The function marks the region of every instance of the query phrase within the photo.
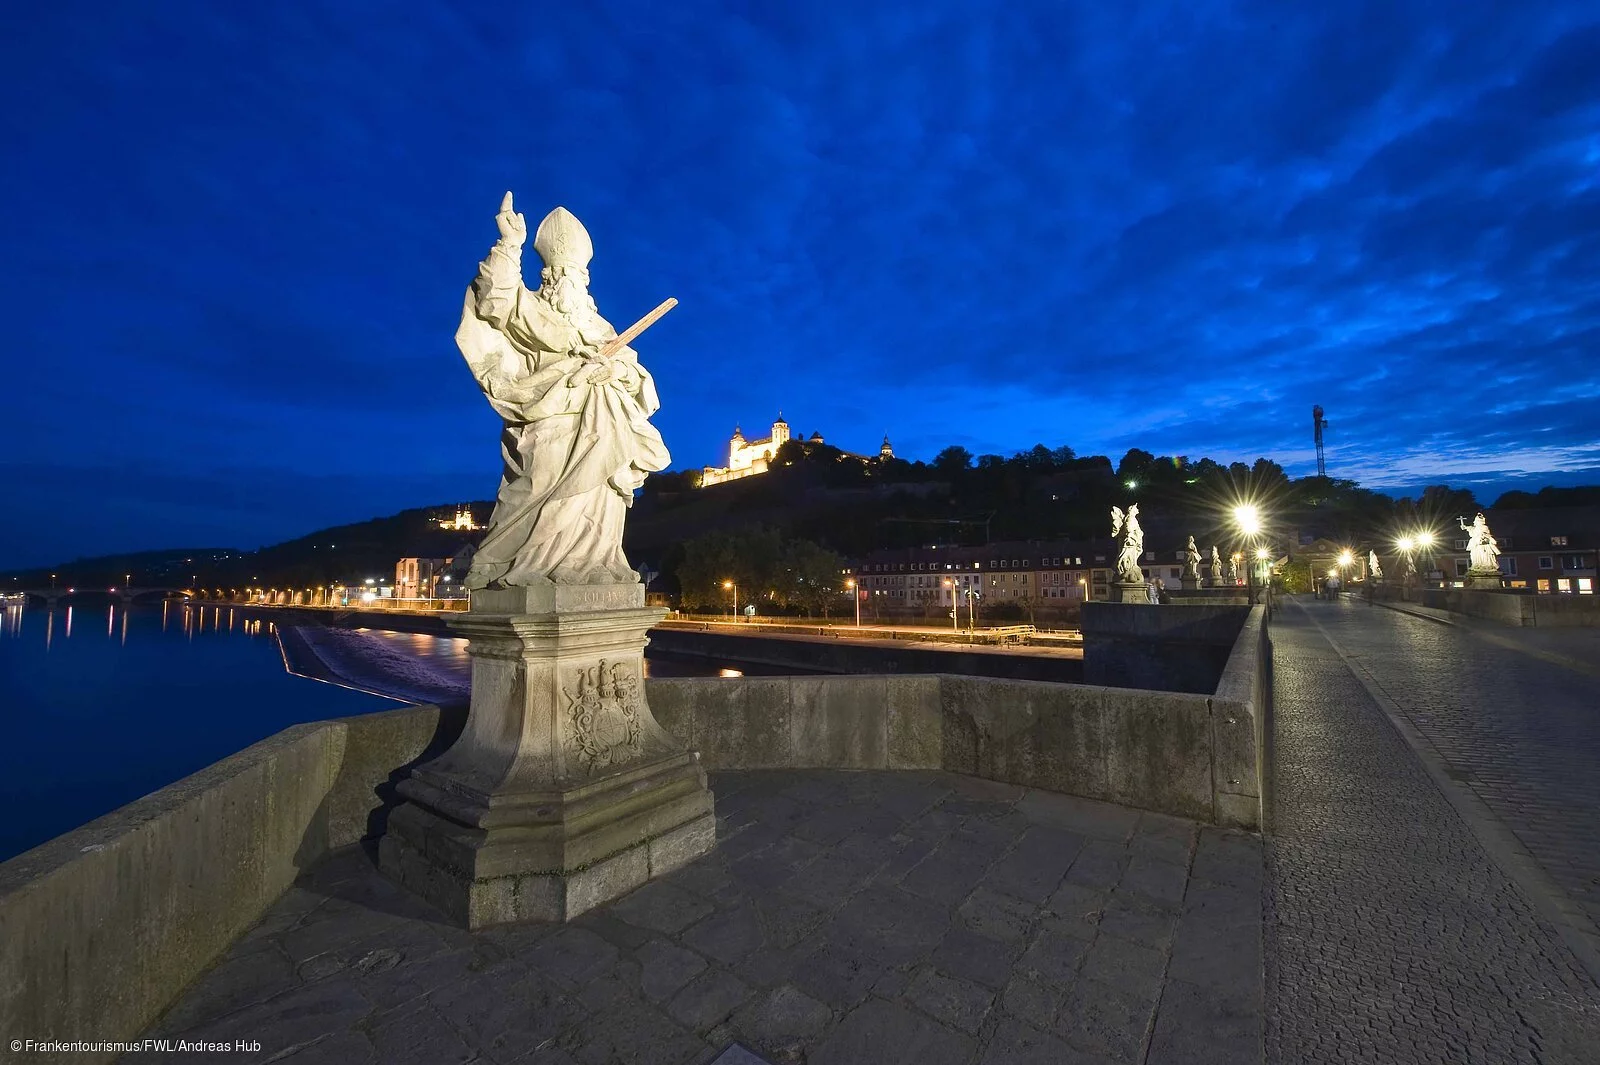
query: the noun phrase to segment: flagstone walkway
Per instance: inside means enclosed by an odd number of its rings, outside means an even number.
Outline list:
[[[331,859],[294,888],[148,1034],[157,1037],[261,1041],[261,1053],[229,1054],[228,1061],[439,1063],[478,1061],[519,1065],[733,1063],[988,1065],[1260,1061],[1262,1041],[1261,852],[1258,838],[1089,801],[940,773],[793,772],[716,773],[721,842],[714,854],[565,926],[525,925],[465,933],[380,877],[359,850]]]

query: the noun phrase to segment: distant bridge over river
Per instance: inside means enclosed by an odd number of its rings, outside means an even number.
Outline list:
[[[83,596],[100,596],[107,595],[125,602],[155,597],[189,600],[193,595],[191,590],[161,586],[134,586],[108,587],[86,586],[31,588],[3,590],[9,595],[24,595],[31,601],[38,601],[52,607],[61,601]]]

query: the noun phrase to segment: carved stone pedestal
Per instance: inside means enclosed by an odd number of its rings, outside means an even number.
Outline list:
[[[1151,604],[1148,584],[1140,583],[1112,582],[1112,602]]]
[[[469,639],[472,673],[470,711],[462,736],[446,753],[416,768],[396,789],[408,801],[392,812],[378,851],[383,872],[470,928],[526,920],[565,921],[692,860],[715,846],[713,799],[697,758],[659,727],[646,704],[643,681],[645,634],[666,612],[643,606],[643,587],[636,585],[552,586],[474,592],[472,611],[450,621],[452,630]]]
[[[1503,576],[1498,570],[1484,571],[1468,569],[1466,584],[1468,588],[1482,590],[1501,590],[1503,586]]]
[[[1201,580],[1198,578],[1184,577],[1180,579],[1181,589],[1187,591],[1198,590],[1201,586]]]

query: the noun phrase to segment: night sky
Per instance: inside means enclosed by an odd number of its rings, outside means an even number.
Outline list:
[[[498,476],[497,424],[452,343],[464,287],[496,235],[493,217],[508,187],[532,226],[554,204],[567,205],[593,234],[593,295],[619,330],[669,295],[682,303],[635,345],[661,388],[660,425],[678,469],[722,461],[733,424],[762,436],[776,414],[849,450],[874,451],[886,431],[902,457],[927,459],[948,443],[1005,455],[1040,442],[1119,457],[1128,447],[1228,461],[1270,455],[1296,474],[1312,472],[1311,405],[1327,408],[1330,473],[1388,489],[1448,480],[1490,501],[1503,488],[1600,480],[1600,10],[1591,2],[1109,3],[1099,0],[746,3],[84,3],[57,0],[12,12],[0,40],[5,386],[0,392],[0,567],[49,563],[82,554],[203,543],[249,547],[413,506],[493,496]]]

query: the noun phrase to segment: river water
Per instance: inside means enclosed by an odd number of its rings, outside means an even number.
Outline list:
[[[270,617],[227,607],[195,607],[176,602],[134,605],[80,598],[71,606],[9,606],[0,611],[0,796],[0,862],[175,781],[293,724],[395,708],[404,702],[289,673]],[[465,641],[388,633],[373,636],[438,670],[466,672]],[[738,675],[736,670],[698,663],[650,661],[646,671],[658,675]]]

